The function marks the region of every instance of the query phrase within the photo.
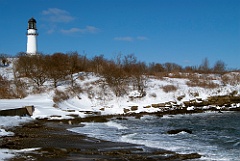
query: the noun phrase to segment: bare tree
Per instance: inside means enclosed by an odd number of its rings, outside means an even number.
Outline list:
[[[124,57],[122,61],[124,71],[130,75],[132,75],[136,69],[135,70],[133,66],[137,64],[137,59],[134,54],[130,54],[125,56]]]
[[[123,62],[123,68],[125,72],[128,76],[128,82],[131,82],[134,88],[137,87],[137,89],[141,95],[141,96],[145,96],[145,79],[144,75],[146,72],[146,68],[147,68],[145,63],[143,62],[139,62],[135,56],[133,55],[135,54],[132,54],[125,56],[122,62]]]
[[[140,92],[141,96],[145,96],[145,90],[144,92],[145,86],[145,78],[143,75],[146,71],[146,64],[142,62],[138,62],[136,57],[132,54],[125,56],[122,59],[122,55],[119,54],[116,58],[116,59],[111,61],[105,62],[104,68],[102,74],[108,84],[113,90],[116,96],[121,96],[125,94],[127,94],[129,88],[132,87]]]
[[[226,71],[226,65],[223,61],[219,60],[215,63],[215,64],[213,68],[213,72],[217,73],[222,74]]]
[[[46,63],[45,56],[41,54],[36,55],[32,56],[31,55],[31,60],[32,68],[30,70],[30,77],[29,75],[30,79],[31,79],[36,83],[38,87],[43,85],[48,79],[47,72],[47,68]]]
[[[45,56],[41,54],[29,56],[24,53],[20,53],[18,57],[18,59],[15,64],[15,73],[17,77],[27,77],[31,79],[38,87],[42,85],[43,85],[44,81],[45,83],[47,79],[47,68],[45,60]]]
[[[68,69],[67,71],[67,75],[71,76],[70,77],[71,85],[73,88],[76,79],[78,79],[76,78],[78,77],[74,78],[74,74],[80,71],[81,69],[79,60],[79,56],[77,52],[69,52],[71,53],[67,53],[67,57],[68,55],[66,62],[67,60],[66,66],[67,64],[66,68]]]
[[[15,63],[16,76],[19,77],[29,77],[30,75],[30,71],[32,67],[32,64],[31,57],[27,56],[26,53],[22,52],[21,52],[19,53],[18,54],[18,59]]]
[[[89,69],[90,63],[88,62],[90,62],[87,57],[86,55],[78,55],[78,67],[79,71],[87,71],[85,72],[89,71]]]
[[[164,68],[162,64],[158,63],[156,63],[152,62],[151,64],[150,62],[148,69],[150,73],[150,74],[161,73],[159,72],[164,72]]]
[[[208,58],[204,58],[206,59],[203,59],[202,63],[199,67],[199,71],[205,73],[211,72],[210,71],[210,67]]]
[[[182,71],[182,67],[180,65],[173,63],[166,62],[168,63],[164,63],[163,66],[166,72],[178,72]]]
[[[93,71],[96,73],[100,74],[102,72],[103,68],[104,65],[106,61],[103,55],[101,55],[93,57],[92,62],[91,60],[92,63]]]
[[[113,61],[109,61],[104,67],[103,73],[102,73],[107,83],[113,90],[116,96],[121,96],[127,93],[127,76],[122,67],[120,64],[117,64]]]
[[[48,79],[49,77],[53,82],[55,88],[57,87],[57,83],[62,80],[64,80],[68,73],[68,69],[67,66],[69,65],[67,59],[68,61],[68,56],[66,54],[60,53],[54,53],[54,54],[50,56],[46,56],[46,63]]]
[[[198,68],[197,66],[186,66],[184,69],[184,71],[188,73],[197,72]]]

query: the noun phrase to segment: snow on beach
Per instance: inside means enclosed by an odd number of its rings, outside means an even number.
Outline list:
[[[5,117],[1,116],[0,119],[0,140],[1,138],[1,137],[6,136],[11,136],[15,134],[13,133],[12,132],[7,130],[9,128],[20,125],[21,123],[25,123],[30,121],[33,119],[26,117],[21,117],[17,116],[11,117]],[[0,160],[2,160],[13,157],[15,152],[19,152],[21,151],[17,151],[6,149],[0,149]]]

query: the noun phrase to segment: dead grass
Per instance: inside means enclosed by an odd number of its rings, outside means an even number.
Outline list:
[[[232,73],[224,74],[221,78],[222,82],[224,85],[229,84],[234,86],[240,84],[240,73],[238,72],[234,72]]]
[[[19,98],[23,98],[27,96],[26,90],[27,86],[26,88],[26,83],[19,81],[21,80],[17,81],[11,81],[9,80],[5,77],[1,75],[0,76],[0,98],[3,99],[8,99]]]
[[[53,97],[53,101],[56,103],[62,102],[63,101],[69,99],[69,97],[67,93],[68,92],[61,91],[56,89],[54,92],[55,94]]]
[[[32,91],[33,94],[40,94],[45,92],[49,89],[46,88],[48,87],[42,86],[38,87],[34,87]]]
[[[172,85],[166,85],[162,87],[163,91],[167,93],[176,91],[178,88],[176,86]]]
[[[211,80],[205,79],[189,79],[189,81],[187,83],[188,86],[193,87],[200,87],[209,89],[213,89],[219,87],[219,85],[215,83]]]

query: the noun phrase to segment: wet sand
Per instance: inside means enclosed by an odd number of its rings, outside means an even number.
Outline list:
[[[36,160],[41,161],[86,161],[103,161],[114,160],[123,161],[130,160],[134,161],[141,160],[147,160],[151,161],[160,160],[182,160],[198,158],[201,156],[195,153],[191,154],[178,154],[174,152],[158,149],[149,148],[144,146],[137,145],[125,143],[113,142],[105,141],[93,138],[92,138],[69,131],[67,129],[81,126],[81,124],[73,125],[69,125],[67,121],[65,123],[61,121],[56,121],[36,120],[21,126],[20,126],[10,130],[15,133],[15,136],[9,137],[4,137],[0,143],[0,148],[16,149],[35,148],[40,148],[36,150],[23,153],[18,153],[15,158],[10,159],[10,161]]]

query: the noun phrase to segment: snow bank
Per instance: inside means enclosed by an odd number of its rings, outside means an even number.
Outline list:
[[[0,129],[0,137],[5,136],[13,136],[14,134],[14,133],[6,131],[5,129]]]
[[[0,138],[4,136],[10,136],[14,135],[14,133],[10,131],[6,130],[9,129],[11,127],[17,126],[23,123],[28,122],[32,120],[32,118],[28,117],[21,117],[17,116],[11,117],[4,117],[0,116]],[[8,149],[0,149],[0,160],[4,160],[10,158],[14,156],[14,153],[17,151],[13,151]]]
[[[8,129],[11,127],[17,126],[23,123],[28,122],[32,120],[32,118],[27,117],[22,117],[16,116],[12,117],[0,117],[0,137],[6,136],[10,136],[15,134],[7,130]]]
[[[9,159],[15,156],[13,155],[15,154],[10,153],[10,150],[6,149],[0,149],[0,160],[3,160],[1,161],[8,159]]]
[[[27,149],[16,150],[4,149],[0,149],[0,159],[1,161],[6,160],[12,158],[17,154],[20,153],[24,153],[40,149],[41,148],[29,148]]]

